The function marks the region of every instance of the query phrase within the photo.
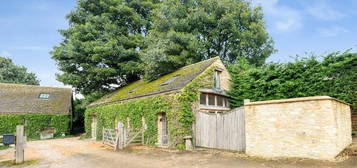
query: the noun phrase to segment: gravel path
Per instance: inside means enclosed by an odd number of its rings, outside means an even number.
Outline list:
[[[357,168],[357,159],[355,158],[341,163],[321,162],[306,160],[292,160],[266,161],[247,157],[242,154],[213,150],[203,150],[190,152],[162,149],[137,146],[132,147],[123,151],[115,152],[99,143],[87,140],[81,140],[77,137],[73,138],[58,139],[50,140],[29,142],[25,151],[25,160],[37,160],[37,164],[22,166],[13,166],[15,167],[38,168],[116,168],[120,167],[131,168],[192,168],[229,168],[233,167],[237,168],[304,168],[327,167],[335,168],[339,167],[348,168]],[[13,157],[13,149],[8,149],[0,152],[0,159],[9,158]],[[1,168],[6,166],[0,164]]]

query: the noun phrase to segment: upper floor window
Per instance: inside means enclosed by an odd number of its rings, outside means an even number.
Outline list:
[[[47,93],[42,93],[39,95],[39,99],[49,99],[49,96],[51,96]]]
[[[221,87],[221,77],[222,69],[215,69],[214,78],[214,82],[215,88],[220,89]]]
[[[200,98],[200,104],[204,106],[212,106],[227,107],[227,108],[229,107],[229,103],[227,97],[223,96],[224,95],[213,94],[205,93],[201,93]]]

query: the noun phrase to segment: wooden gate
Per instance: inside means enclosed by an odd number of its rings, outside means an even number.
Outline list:
[[[209,113],[200,111],[196,112],[195,133],[195,142],[196,146],[203,147],[222,149],[231,150],[241,151],[245,151],[245,120],[244,108],[240,107],[232,110],[232,111],[225,113]]]

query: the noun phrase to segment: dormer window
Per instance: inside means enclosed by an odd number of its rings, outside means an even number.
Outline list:
[[[217,68],[216,70],[215,68],[214,79],[214,85],[216,89],[221,89],[221,74],[223,70],[219,68]]]
[[[42,93],[39,95],[39,99],[49,99],[49,96],[51,96],[47,93]]]
[[[216,93],[201,93],[200,96],[200,109],[212,112],[221,112],[229,110],[229,105],[228,98],[224,95]]]

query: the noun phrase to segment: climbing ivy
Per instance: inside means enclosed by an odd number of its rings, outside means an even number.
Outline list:
[[[196,106],[199,99],[199,89],[204,88],[213,88],[213,73],[214,67],[209,69],[200,75],[191,82],[180,92],[175,94],[163,95],[134,100],[121,103],[97,106],[87,108],[85,115],[85,122],[86,136],[91,137],[91,130],[92,116],[95,115],[97,119],[97,131],[96,135],[98,140],[102,139],[102,128],[115,128],[116,123],[120,121],[127,127],[127,118],[130,118],[130,128],[141,128],[142,126],[141,118],[144,116],[148,129],[146,131],[144,135],[146,140],[145,144],[154,145],[157,141],[158,132],[157,131],[157,127],[158,113],[165,112],[167,117],[170,147],[175,147],[180,149],[184,148],[184,141],[183,137],[187,135],[192,135],[192,125],[194,121],[194,114],[192,110]]]
[[[193,135],[192,129],[192,125],[194,121],[194,112],[191,110],[196,108],[197,103],[199,99],[199,93],[200,93],[199,89],[204,88],[213,88],[213,72],[214,68],[210,68],[204,73],[196,78],[190,83],[179,93],[175,97],[175,101],[177,105],[177,110],[172,113],[169,113],[168,118],[169,126],[170,140],[171,145],[176,147],[180,149],[184,148],[184,136],[189,135]]]
[[[63,133],[69,133],[70,129],[70,116],[68,115],[60,114],[56,115],[50,114],[6,114],[4,115],[0,115],[0,134],[16,133],[16,125],[25,125],[25,132],[27,137],[31,139],[39,139],[40,137],[40,132],[47,128],[54,128],[55,130],[55,136],[59,136]]]
[[[146,144],[153,145],[157,142],[157,114],[163,112],[167,112],[171,111],[171,96],[160,96],[158,97],[154,97],[121,103],[101,106],[90,107],[86,110],[85,115],[85,123],[86,135],[88,138],[91,134],[91,128],[92,116],[96,114],[97,120],[97,139],[102,139],[102,128],[115,128],[117,122],[121,122],[128,127],[127,118],[131,119],[129,123],[131,128],[136,129],[142,128],[142,117],[144,117],[148,129],[144,132],[145,142]]]

